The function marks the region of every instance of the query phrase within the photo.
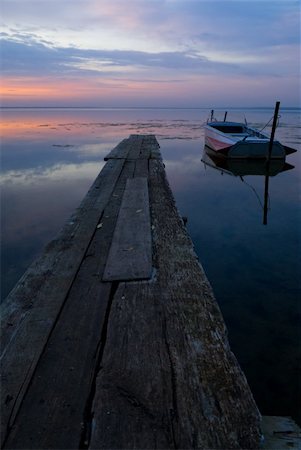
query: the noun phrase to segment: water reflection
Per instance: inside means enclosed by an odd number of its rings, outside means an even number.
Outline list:
[[[1,288],[3,296],[7,294],[31,262],[41,251],[44,246],[59,230],[67,219],[78,205],[90,186],[92,181],[104,164],[89,162],[81,164],[56,164],[49,167],[37,167],[28,169],[6,170],[1,177],[2,217],[2,271],[3,275]]]
[[[109,110],[22,110],[6,111],[2,118],[2,293],[4,297],[43,247],[58,231],[80,202],[103,165],[103,156],[119,142],[132,133],[153,133],[159,141],[168,177],[180,214],[188,217],[188,229],[197,253],[211,283],[229,330],[231,346],[246,374],[261,412],[272,415],[299,415],[300,404],[296,394],[300,387],[298,380],[300,353],[300,244],[300,151],[287,159],[297,167],[293,170],[271,166],[268,172],[273,209],[269,210],[269,227],[262,227],[262,210],[253,191],[246,183],[254,188],[263,202],[265,169],[251,166],[243,167],[226,166],[211,170],[201,162],[200,150],[204,144],[202,125],[208,115],[208,110]],[[277,135],[279,140],[300,149],[300,113],[289,111],[283,113]],[[248,122],[260,129],[271,116],[271,111],[250,109],[247,113]],[[231,120],[242,120],[241,111],[231,111]],[[221,169],[229,174],[229,176],[220,176]]]
[[[205,145],[204,148],[201,160],[204,164],[204,165],[215,169],[219,171],[223,174],[239,177],[241,181],[251,188],[256,196],[263,211],[263,224],[267,226],[267,219],[270,199],[269,192],[269,178],[273,177],[282,172],[294,169],[294,166],[286,162],[286,158],[280,159],[272,159],[268,161],[264,159],[235,159],[216,156],[215,152]],[[261,200],[255,188],[244,179],[245,176],[262,176],[264,179],[264,191],[263,200]]]

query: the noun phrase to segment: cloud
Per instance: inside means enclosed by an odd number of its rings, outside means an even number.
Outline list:
[[[119,75],[123,76],[125,67],[132,70],[133,74],[136,70],[145,69],[163,69],[173,71],[197,72],[206,73],[214,72],[222,66],[223,70],[235,70],[235,65],[211,61],[206,57],[195,52],[160,52],[156,53],[128,50],[105,50],[81,49],[73,47],[64,48],[56,47],[49,41],[38,41],[34,35],[27,36],[17,35],[8,38],[6,33],[2,33],[1,45],[2,51],[2,69],[4,75],[50,75],[67,76],[97,74],[98,76]]]
[[[3,75],[12,77],[29,76],[44,76],[61,79],[88,78],[95,78],[105,80],[131,80],[136,79],[142,82],[146,80],[160,81],[175,80],[182,81],[187,80],[192,76],[198,76],[208,74],[239,75],[274,76],[299,75],[300,60],[299,55],[299,45],[280,43],[270,47],[258,46],[250,49],[248,53],[241,50],[233,49],[226,51],[221,48],[207,51],[210,56],[206,56],[198,49],[198,45],[194,44],[194,49],[188,48],[182,51],[149,52],[133,50],[83,49],[72,46],[66,47],[59,47],[49,40],[41,39],[35,34],[0,33],[1,45],[1,67]],[[194,38],[196,43],[198,39],[210,39],[210,34],[203,34]]]
[[[300,20],[298,2],[287,0],[263,0],[259,1],[237,0],[127,0],[64,0],[1,0],[4,21],[1,46],[1,68],[8,87],[6,98],[12,95],[41,96],[46,88],[48,99],[53,95],[58,100],[60,90],[63,97],[70,99],[74,95],[91,101],[93,89],[107,98],[110,94],[124,98],[141,97],[141,102],[151,98],[154,90],[171,98],[186,94],[188,88],[197,89],[204,80],[211,85],[214,79],[216,92],[220,92],[230,79],[240,81],[247,91],[251,83],[255,87],[255,81],[267,88],[279,79],[279,89],[286,84],[291,99],[293,89],[297,89],[298,84],[295,80],[300,76]]]
[[[298,2],[287,0],[274,1],[270,0],[219,0],[214,1],[178,0],[174,1],[162,0],[83,0],[54,0],[50,1],[36,0],[2,0],[3,17],[8,27],[37,33],[40,31],[59,46],[73,45],[88,48],[127,49],[147,51],[175,51],[188,47],[195,35],[210,35],[211,39],[198,41],[212,47],[227,50],[244,49],[250,50],[255,46],[264,46],[282,43],[297,42],[300,37],[300,15]]]

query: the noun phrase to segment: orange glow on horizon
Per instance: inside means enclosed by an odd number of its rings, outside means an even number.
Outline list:
[[[146,100],[154,94],[160,98],[162,95],[168,99],[173,97],[175,92],[179,92],[179,87],[177,82],[169,82],[165,80],[130,80],[121,78],[117,79],[101,78],[93,77],[85,79],[76,79],[68,80],[43,77],[43,78],[22,77],[13,79],[3,79],[0,88],[0,96],[5,105],[12,106],[22,106],[25,101],[28,107],[31,100],[35,106],[37,103],[41,106],[47,105],[47,103],[59,105],[76,102],[88,105],[90,102],[94,103],[98,101],[100,105],[105,102],[109,104],[113,101],[117,101],[131,103],[138,100]]]
[[[6,86],[8,87],[1,88],[0,93],[3,98],[20,97],[34,97],[38,96],[39,97],[42,95],[50,95],[54,93],[54,90],[50,87],[33,87],[35,88],[30,87],[20,86],[12,88],[11,86]]]
[[[21,100],[25,98],[31,98],[34,100],[39,99],[44,100],[56,98],[58,99],[71,98],[76,92],[77,96],[84,90],[82,88],[79,92],[80,82],[43,78],[31,78],[23,77],[25,78],[9,79],[3,79],[0,88],[0,94],[3,99],[12,101]],[[86,94],[87,88],[84,89]]]
[[[276,94],[285,89],[285,79],[267,77],[256,79],[252,77],[224,76],[221,84],[220,74],[203,74],[191,73],[183,79],[169,79],[168,73],[158,79],[156,74],[144,70],[131,79],[120,74],[113,77],[95,74],[84,77],[67,79],[56,77],[35,77],[3,78],[0,88],[0,93],[3,106],[33,107],[62,106],[72,107],[76,106],[117,107],[146,106],[157,107],[180,107],[191,106],[196,107],[204,105],[211,106],[215,104],[231,105],[242,104],[254,104],[254,91],[257,97],[261,95],[269,104],[275,98]],[[299,82],[293,77],[291,81],[292,86]],[[235,97],[231,93],[235,91]]]

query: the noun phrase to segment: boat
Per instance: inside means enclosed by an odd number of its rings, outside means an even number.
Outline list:
[[[263,158],[267,159],[267,157],[274,159],[283,159],[287,155],[297,151],[292,148],[282,144],[278,140],[273,140],[271,152],[269,156],[269,150],[271,138],[260,131],[250,126],[246,123],[226,121],[221,121],[213,120],[213,110],[211,113],[211,120],[207,122],[204,127],[205,133],[205,145],[208,147],[218,156],[230,158],[250,158],[254,159]]]

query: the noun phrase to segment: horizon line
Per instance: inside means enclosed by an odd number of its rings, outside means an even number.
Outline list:
[[[275,106],[249,106],[245,105],[237,106],[204,106],[200,107],[178,106],[91,106],[87,105],[79,106],[72,106],[68,105],[60,106],[61,105],[53,106],[24,106],[20,105],[16,106],[4,106],[0,105],[0,110],[9,109],[216,109],[239,109],[243,108],[248,109],[273,109]],[[289,106],[285,105],[279,107],[282,109],[290,109],[301,110],[301,106]]]

